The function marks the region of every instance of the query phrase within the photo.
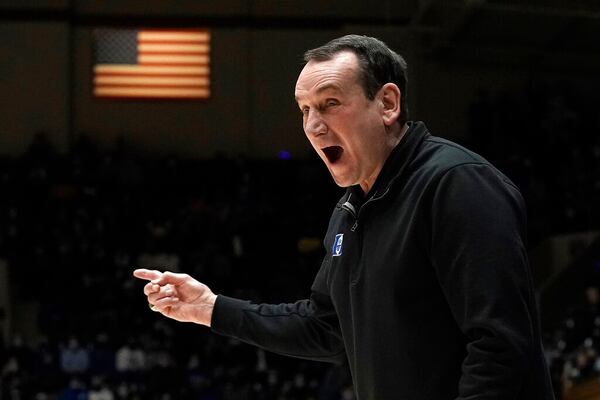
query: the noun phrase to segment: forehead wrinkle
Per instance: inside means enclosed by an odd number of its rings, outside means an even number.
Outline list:
[[[336,83],[331,82],[323,84],[315,89],[315,94],[320,94],[326,91],[333,91],[343,93],[344,91],[342,87]]]
[[[352,81],[352,83],[359,83],[358,74],[358,60],[353,53],[346,53],[342,52],[335,56],[333,59],[321,62],[309,62],[301,73],[295,89],[295,98],[297,102],[303,97],[309,97],[313,95],[318,95],[329,89],[335,90],[342,94],[349,88],[345,87]],[[302,97],[298,92],[304,92]]]
[[[317,96],[322,94],[325,92],[330,91],[338,93],[342,95],[345,91],[342,85],[337,82],[331,82],[331,80],[339,80],[339,78],[335,76],[331,77],[326,77],[320,81],[326,80],[324,83],[318,82],[313,85],[310,89],[304,89],[297,86],[296,89],[295,99],[298,101],[303,97],[309,96],[308,97],[316,95]],[[305,96],[300,96],[297,92],[304,92],[308,94]]]

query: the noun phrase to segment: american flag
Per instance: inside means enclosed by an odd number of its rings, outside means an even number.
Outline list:
[[[205,99],[210,97],[210,31],[203,29],[95,29],[94,34],[95,43],[94,56],[94,80],[93,89],[95,97],[122,98],[168,99]]]

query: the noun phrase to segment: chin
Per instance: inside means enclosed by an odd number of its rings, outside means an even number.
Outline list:
[[[337,177],[333,174],[331,174],[333,179],[337,186],[338,185],[340,187],[346,188],[351,186],[355,184],[350,180]]]
[[[333,179],[336,184],[340,187],[348,187],[352,186],[356,183],[354,179],[346,174],[347,175],[341,174],[344,172],[349,172],[341,165],[333,165],[326,161],[325,163],[329,172]]]

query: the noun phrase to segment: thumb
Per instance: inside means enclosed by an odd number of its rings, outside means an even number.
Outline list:
[[[142,269],[137,269],[133,271],[133,275],[137,278],[150,281],[155,280],[161,277],[164,274],[161,272],[156,270]]]

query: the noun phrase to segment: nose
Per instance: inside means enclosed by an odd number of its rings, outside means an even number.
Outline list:
[[[304,129],[306,134],[309,135],[319,136],[327,132],[327,126],[325,122],[320,114],[317,110],[313,110],[311,109],[305,117]]]

